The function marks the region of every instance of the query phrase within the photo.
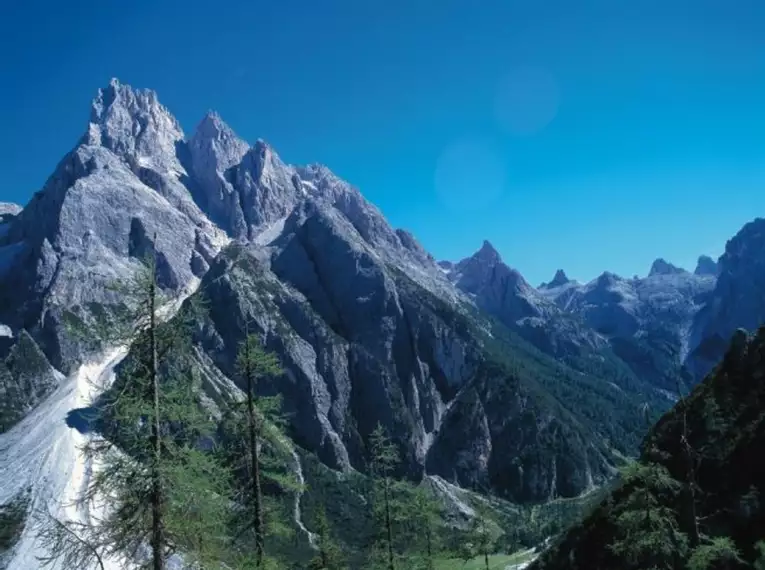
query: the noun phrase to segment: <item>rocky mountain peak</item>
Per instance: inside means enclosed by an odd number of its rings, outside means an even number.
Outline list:
[[[239,163],[249,149],[249,145],[237,136],[233,130],[226,124],[216,112],[210,110],[197,126],[193,135],[188,141],[188,145],[194,167],[195,174],[207,183],[221,175],[229,168]]]
[[[654,261],[652,265],[649,273],[649,277],[657,275],[669,275],[685,273],[687,271],[668,262],[662,258],[659,258]]]
[[[605,271],[594,281],[598,287],[607,287],[612,285],[622,280],[619,276],[609,271]]]
[[[545,285],[547,288],[551,288],[558,287],[565,285],[571,282],[571,281],[567,276],[564,270],[558,269],[555,274],[553,278],[550,282]]]
[[[199,123],[192,138],[200,138],[217,140],[238,139],[233,130],[220,116],[216,111],[209,110]]]
[[[717,262],[713,260],[710,256],[705,255],[701,255],[698,259],[696,268],[694,272],[695,275],[705,275],[716,276],[719,270]]]
[[[133,166],[151,166],[158,170],[180,170],[176,155],[178,144],[183,141],[184,136],[181,126],[175,118],[159,101],[155,92],[147,89],[134,89],[130,86],[121,84],[117,79],[112,79],[106,87],[100,89],[91,104],[90,121],[82,143],[86,145],[102,146],[124,159]]]
[[[472,257],[477,260],[488,265],[494,265],[503,262],[500,254],[488,240],[484,240],[481,247]]]

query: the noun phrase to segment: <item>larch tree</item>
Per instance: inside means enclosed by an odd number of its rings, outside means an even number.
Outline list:
[[[168,560],[175,554],[187,563],[213,568],[221,561],[226,547],[231,479],[211,448],[214,425],[199,399],[201,381],[193,364],[190,334],[199,307],[189,300],[172,319],[171,302],[158,285],[158,258],[153,250],[133,277],[110,286],[116,302],[86,320],[80,318],[70,319],[70,332],[81,339],[94,341],[91,347],[129,346],[129,353],[119,366],[113,384],[96,386],[102,392],[93,403],[87,443],[82,451],[93,470],[77,506],[88,514],[87,520],[46,517],[38,530],[51,555],[40,561],[45,565],[64,560],[74,567],[89,568],[109,557],[137,563],[153,570],[165,570]]]

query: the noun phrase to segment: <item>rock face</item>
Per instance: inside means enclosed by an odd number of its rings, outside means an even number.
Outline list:
[[[706,304],[699,312],[694,320],[690,338],[691,352],[687,365],[697,379],[702,377],[718,363],[736,329],[756,330],[765,320],[765,300],[762,294],[765,287],[765,219],[758,218],[747,224],[726,244],[726,248],[718,263],[718,276],[715,288]]]
[[[13,219],[22,209],[21,207],[15,204],[0,202],[0,240],[10,228],[10,223]]]
[[[488,241],[484,241],[482,247],[472,256],[463,260],[456,264],[450,274],[450,278],[457,287],[476,299],[478,305],[488,312],[499,316],[504,323],[511,324],[526,318],[544,318],[557,311],[555,306],[541,295],[538,291],[527,282],[519,272],[504,264],[499,254]]]
[[[10,350],[8,355],[0,365],[0,433],[4,432],[22,418],[33,408],[54,391],[63,377],[50,366],[47,359],[35,342],[25,331],[21,332]]]
[[[235,352],[245,333],[244,323],[263,338],[267,347],[279,354],[288,374],[273,385],[260,386],[265,394],[282,393],[292,418],[292,436],[303,448],[316,451],[324,462],[337,469],[365,469],[367,437],[379,422],[388,429],[401,449],[405,474],[416,477],[426,471],[458,484],[495,492],[520,501],[544,499],[552,495],[574,496],[611,475],[609,452],[596,433],[573,422],[538,395],[536,383],[525,373],[515,375],[509,367],[498,362],[483,344],[482,322],[444,301],[381,258],[339,211],[310,201],[289,215],[282,233],[268,244],[233,245],[221,255],[201,284],[211,306],[209,320],[200,326],[199,351],[209,355],[208,376],[222,374],[235,378]],[[513,351],[519,358],[530,357],[529,348]]]
[[[653,263],[650,277],[628,280],[607,272],[588,284],[582,284],[569,280],[563,271],[558,271],[553,280],[537,289],[530,286],[520,274],[503,263],[500,256],[487,242],[471,257],[451,266],[443,266],[455,285],[474,299],[477,305],[543,351],[582,371],[592,371],[593,367],[610,368],[609,376],[621,376],[628,370],[638,381],[656,389],[676,392],[679,381],[688,382],[688,378],[682,367],[688,348],[688,332],[694,315],[715,283],[714,277],[693,275],[660,259]]]

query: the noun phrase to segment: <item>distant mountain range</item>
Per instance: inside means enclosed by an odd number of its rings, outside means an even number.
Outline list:
[[[85,134],[26,206],[0,205],[0,426],[1,468],[18,471],[17,458],[24,457],[26,478],[0,490],[0,505],[27,482],[38,498],[52,479],[71,487],[71,465],[46,461],[51,447],[65,445],[59,408],[42,405],[83,375],[83,365],[114,369],[113,347],[90,348],[68,334],[67,322],[86,323],[119,300],[108,284],[131,276],[145,254],[156,249],[160,284],[173,297],[204,296],[211,310],[198,324],[195,344],[212,410],[225,408],[236,382],[235,353],[248,325],[281,359],[288,374],[263,392],[281,393],[291,418],[290,435],[295,443],[337,470],[366,470],[366,441],[379,421],[391,432],[405,460],[402,476],[437,475],[447,481],[524,503],[578,495],[610,479],[621,455],[633,453],[646,427],[645,404],[656,415],[670,406],[679,389],[700,379],[721,356],[737,326],[754,327],[765,319],[763,219],[750,223],[731,241],[718,263],[703,256],[693,274],[657,259],[646,278],[625,279],[607,272],[588,284],[575,283],[559,270],[551,282],[535,288],[505,263],[488,241],[472,256],[456,263],[436,261],[407,230],[395,229],[358,190],[321,165],[288,166],[264,140],[246,144],[216,113],[207,114],[189,137],[152,91],[135,90],[114,80],[93,99]],[[19,453],[32,414],[37,425],[50,425],[30,454]],[[30,534],[16,551],[33,552],[36,547]]]

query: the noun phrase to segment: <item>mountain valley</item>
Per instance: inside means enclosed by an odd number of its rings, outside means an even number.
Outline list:
[[[171,324],[186,318],[175,310],[198,303],[207,308],[193,318],[191,345],[207,414],[221,423],[244,391],[237,351],[250,334],[278,358],[285,373],[257,384],[259,397],[280,396],[293,471],[308,479],[306,491],[295,494],[294,519],[305,556],[311,555],[313,522],[302,517],[325,494],[341,496],[357,516],[364,508],[357,487],[375,474],[370,442],[377,425],[385,429],[401,458],[395,477],[431,486],[450,512],[473,511],[455,496],[462,492],[477,504],[493,500],[493,517],[519,525],[539,509],[562,530],[566,526],[550,506],[567,505],[573,511],[612,487],[621,469],[636,456],[663,465],[679,480],[675,405],[688,405],[693,448],[711,450],[711,466],[699,471],[699,485],[719,502],[711,513],[716,533],[728,528],[747,560],[754,560],[755,539],[744,527],[762,515],[739,518],[730,530],[722,514],[754,479],[741,476],[731,488],[717,489],[713,479],[730,461],[744,470],[762,425],[758,391],[746,387],[760,377],[760,335],[742,341],[738,329],[756,330],[765,320],[765,220],[754,219],[729,241],[719,261],[702,255],[693,273],[658,258],[644,277],[624,278],[608,272],[585,284],[570,280],[561,269],[550,282],[534,288],[487,242],[464,261],[438,261],[406,230],[395,228],[359,190],[320,165],[287,165],[267,142],[245,143],[216,113],[208,113],[189,136],[153,91],[137,90],[113,80],[94,97],[84,134],[26,206],[0,203],[0,508],[25,504],[25,521],[6,543],[0,542],[0,568],[26,570],[45,548],[36,535],[34,520],[41,509],[68,511],[52,493],[75,493],[87,468],[76,447],[87,437],[69,424],[70,412],[90,406],[98,395],[86,389],[88,375],[127,377],[121,359],[137,349],[113,344],[93,331],[86,339],[72,333],[73,327],[97,331],[95,324],[119,312],[122,300],[111,284],[131,279],[150,254],[156,261],[156,283],[169,300],[167,318]],[[603,507],[541,557],[537,568],[615,568],[609,554],[572,567],[563,563],[601,534]],[[358,554],[364,546],[346,512],[337,507],[327,509],[341,543]],[[713,393],[729,428],[704,428],[704,408]],[[514,538],[514,546],[530,547],[546,538],[541,524],[531,539]],[[616,509],[627,491],[615,491]]]

